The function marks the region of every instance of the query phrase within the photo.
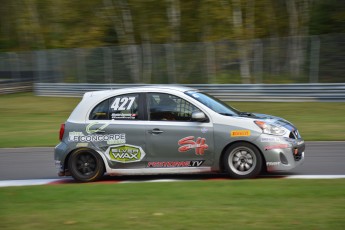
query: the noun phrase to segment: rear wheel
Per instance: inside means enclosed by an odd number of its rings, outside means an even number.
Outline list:
[[[91,150],[85,149],[79,149],[71,154],[71,155],[68,162],[69,170],[73,178],[78,181],[83,182],[88,182],[95,181],[99,179],[103,176],[104,172],[104,164],[101,157],[95,152]]]
[[[261,155],[259,151],[256,147],[251,144],[243,142],[244,143],[236,143],[226,150],[226,152],[223,157],[224,166],[230,177],[240,179],[254,178],[260,173],[262,166],[262,159]]]

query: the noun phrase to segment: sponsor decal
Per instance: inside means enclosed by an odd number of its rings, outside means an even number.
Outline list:
[[[284,140],[287,142],[291,143],[293,145],[300,145],[304,144],[304,140],[299,140],[287,138],[285,136]]]
[[[140,146],[138,146],[123,144],[125,145],[120,145],[110,146],[107,150],[106,152],[106,156],[112,161],[123,163],[128,163],[137,162],[142,160],[146,154],[145,153]]]
[[[281,164],[281,162],[266,162],[266,165],[269,166],[277,166]]]
[[[148,162],[147,167],[150,168],[163,168],[180,167],[200,167],[204,162],[204,160],[195,160],[191,161],[189,160],[187,161],[172,161],[154,162]]]
[[[208,129],[204,127],[202,129],[201,127],[201,132],[204,134],[208,132]]]
[[[60,160],[55,160],[55,167],[57,171],[58,169],[58,173],[63,167],[63,166]]]
[[[106,116],[108,114],[104,112],[96,112],[95,114],[98,116]]]
[[[179,140],[178,143],[181,147],[178,148],[179,153],[180,152],[184,152],[188,151],[192,149],[195,149],[195,154],[198,155],[203,155],[205,151],[206,150],[208,149],[208,145],[205,143],[207,139],[199,137],[194,142],[195,137],[193,136],[189,136]]]
[[[69,136],[68,140],[72,142],[79,142],[83,143],[88,142],[107,142],[107,144],[122,144],[126,143],[126,136],[124,133],[120,134],[116,134],[96,135],[85,135],[81,132],[69,132]]]
[[[112,119],[136,119],[137,114],[129,114],[119,113],[121,114],[116,113],[112,113],[111,115]]]
[[[83,136],[85,135],[81,132],[69,132],[69,136],[68,140],[71,141],[76,141],[80,140],[78,138],[82,136]]]
[[[102,124],[98,122],[92,122],[94,123],[90,123],[86,128],[86,132],[89,134],[91,134],[99,132],[104,132],[103,130],[110,124]]]
[[[88,143],[78,143],[77,142],[76,147],[87,147],[88,145]]]
[[[111,110],[112,108],[115,112],[116,111],[130,110],[135,100],[135,97],[119,97],[115,98],[111,106]]]
[[[250,136],[251,132],[250,134],[250,130],[232,130],[230,134],[231,137],[237,137]]]
[[[299,142],[298,140],[297,145],[302,145],[304,142],[304,140],[300,141]]]
[[[284,141],[287,142],[291,143],[292,144],[296,144],[296,140],[295,139],[291,139],[287,137],[284,137]]]
[[[277,137],[261,137],[261,142],[283,142],[283,140],[281,138]]]
[[[279,144],[271,146],[266,146],[265,149],[266,150],[278,149],[282,149],[290,147],[290,145],[286,144]]]

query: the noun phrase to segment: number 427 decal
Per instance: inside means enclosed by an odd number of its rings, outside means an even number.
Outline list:
[[[135,98],[136,97],[125,97],[119,98],[120,97],[116,98],[115,99],[113,103],[112,103],[111,107],[114,111],[123,110],[129,110],[132,106],[134,102]]]

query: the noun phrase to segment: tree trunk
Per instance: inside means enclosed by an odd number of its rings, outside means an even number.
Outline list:
[[[46,47],[44,37],[42,34],[41,24],[38,13],[37,8],[36,2],[28,0],[25,2],[29,13],[29,18],[30,16],[33,31],[31,31],[31,32],[36,39],[34,39],[34,42],[36,42],[39,49],[45,49]]]
[[[306,50],[306,45],[303,39],[308,33],[308,29],[307,24],[309,20],[309,0],[300,0],[296,2],[296,0],[290,0],[286,2],[287,6],[287,10],[289,17],[289,27],[290,33],[289,31],[290,36],[289,47],[289,54],[290,72],[293,78],[299,78],[301,75],[301,70],[305,60]]]
[[[245,40],[238,40],[237,45],[238,52],[240,61],[240,71],[243,85],[244,84],[249,84],[251,79],[250,66],[249,59],[248,55],[249,45]],[[242,13],[241,2],[238,0],[233,0],[233,22],[235,30],[235,34],[237,34],[239,39],[243,38],[244,32],[244,24],[242,18]]]
[[[141,33],[143,34],[141,35],[143,43],[142,45],[143,55],[143,78],[144,82],[149,84],[152,83],[152,66],[153,62],[152,53],[152,47],[149,34],[148,35],[147,31]]]
[[[167,15],[169,20],[171,31],[171,40],[168,42],[172,43],[166,45],[167,59],[167,66],[169,79],[169,83],[177,83],[177,74],[175,56],[175,44],[179,42],[180,40],[180,25],[181,21],[180,2],[179,0],[166,0],[168,5],[167,8]]]
[[[111,19],[113,23],[114,30],[115,30],[118,36],[119,40],[121,44],[127,44],[127,46],[122,46],[121,51],[127,62],[132,82],[136,83],[140,82],[140,75],[139,77],[140,69],[139,61],[140,57],[139,54],[138,47],[135,43],[135,39],[133,31],[133,25],[131,13],[130,9],[126,0],[115,1],[116,8],[115,9],[115,7],[112,0],[103,0],[103,4],[107,9],[108,14]],[[116,9],[117,8],[120,9],[121,19],[116,13]]]
[[[207,83],[210,84],[216,81],[216,69],[215,50],[215,46],[214,42],[206,42],[206,61],[207,79]]]

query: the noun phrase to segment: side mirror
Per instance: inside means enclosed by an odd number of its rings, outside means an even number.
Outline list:
[[[193,112],[192,115],[192,120],[195,121],[204,122],[202,121],[207,121],[208,119],[205,114],[206,113],[204,113],[200,111],[198,112]]]

